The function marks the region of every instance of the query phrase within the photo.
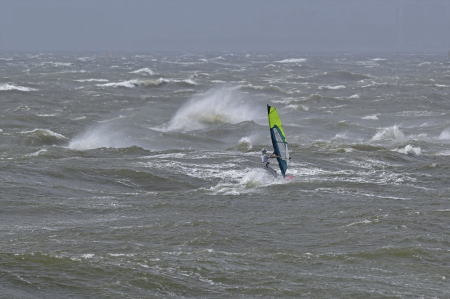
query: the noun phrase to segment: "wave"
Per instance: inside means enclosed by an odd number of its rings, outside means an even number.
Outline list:
[[[238,149],[241,151],[246,152],[252,149],[253,147],[252,142],[250,137],[246,136],[245,136],[241,138],[238,143]]]
[[[292,64],[298,63],[302,63],[307,61],[307,59],[303,58],[287,58],[289,59],[278,60],[280,61],[276,61],[274,62],[281,63],[294,63]]]
[[[19,91],[24,92],[37,91],[37,89],[33,88],[16,85],[9,83],[3,83],[5,84],[0,84],[0,91]]]
[[[126,133],[124,128],[120,126],[118,128],[115,124],[109,123],[104,123],[90,128],[86,131],[74,137],[68,144],[68,148],[76,150],[86,150],[100,148],[125,148],[133,146],[140,146]]]
[[[287,104],[289,105],[285,106],[285,109],[292,110],[296,111],[294,110],[307,111],[305,112],[309,111],[309,107],[305,105],[301,104]]]
[[[362,88],[375,87],[385,86],[383,87],[392,87],[394,86],[386,82],[376,82],[372,80],[369,81],[371,82],[363,81],[362,82],[367,84],[359,86]]]
[[[401,131],[397,125],[393,126],[379,129],[377,133],[372,137],[370,141],[373,142],[377,142],[390,141],[396,143],[402,143],[406,141],[407,139],[403,132]]]
[[[417,156],[421,155],[421,148],[419,147],[415,147],[409,144],[402,148],[399,148],[392,150],[403,154],[409,155],[413,155]]]
[[[55,132],[48,129],[34,129],[32,130],[19,132],[22,134],[26,135],[27,139],[31,144],[40,145],[46,144],[47,145],[56,144],[60,144],[67,141],[67,137],[61,134]]]
[[[91,62],[95,60],[95,58],[93,57],[89,57],[85,56],[87,57],[79,57],[78,56],[77,61],[84,62]]]
[[[290,94],[290,92],[286,91],[279,87],[275,85],[258,85],[249,84],[245,85],[241,85],[240,88],[244,90],[264,91],[266,92],[277,93],[286,94]]]
[[[375,115],[368,115],[361,118],[361,119],[368,120],[377,120],[379,119],[377,114],[373,114]]]
[[[333,72],[326,72],[322,74],[318,75],[314,77],[315,79],[324,80],[345,81],[359,81],[367,79],[370,79],[371,77],[367,75],[359,74],[346,71],[335,71]]]
[[[318,89],[321,90],[335,90],[344,89],[347,87],[344,85],[337,85],[333,86],[331,85],[327,85],[325,86],[319,86]]]
[[[170,79],[160,78],[155,80],[151,79],[145,80],[139,79],[135,79],[124,81],[107,83],[103,84],[97,84],[97,86],[102,87],[123,87],[127,88],[142,87],[158,87],[170,83],[175,83],[184,85],[193,86],[198,85],[195,81],[191,79]]]
[[[149,75],[154,75],[155,73],[155,72],[148,68],[143,68],[133,71],[129,72],[132,73],[141,73]]]
[[[226,170],[219,173],[220,182],[216,185],[209,188],[208,191],[212,192],[212,194],[233,195],[239,195],[245,193],[255,192],[255,190],[272,185],[283,184],[287,184],[290,182],[281,177],[275,178],[261,167],[262,168],[248,168],[244,170],[234,171],[236,170]]]
[[[47,62],[43,62],[39,65],[43,66],[50,65],[48,66],[59,67],[68,67],[73,65],[73,63],[67,62],[56,62],[51,61]]]
[[[439,136],[438,138],[441,140],[450,140],[450,128],[446,128],[448,129],[443,130]]]
[[[100,79],[94,78],[90,78],[88,79],[78,79],[73,81],[84,83],[85,82],[107,82],[110,80],[106,79]]]
[[[175,114],[169,122],[166,129],[170,131],[176,130],[188,131],[201,129],[211,125],[217,124],[228,123],[234,124],[255,119],[258,115],[254,108],[248,104],[243,94],[238,91],[238,87],[223,87],[210,90],[204,94],[195,96],[180,108]]]

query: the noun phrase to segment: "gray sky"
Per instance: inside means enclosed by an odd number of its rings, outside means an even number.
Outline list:
[[[228,50],[247,51],[301,51],[305,52],[326,51],[375,52],[379,51],[446,52],[450,49],[450,0],[221,0],[19,0],[0,0],[0,50],[43,51],[151,51],[159,50],[204,51]]]

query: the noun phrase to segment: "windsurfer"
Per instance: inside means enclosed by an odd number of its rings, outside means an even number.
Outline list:
[[[269,170],[272,173],[276,175],[278,173],[273,168],[269,166],[271,157],[272,158],[276,158],[278,157],[275,153],[269,154],[265,148],[263,148],[261,152],[261,161],[265,169]]]

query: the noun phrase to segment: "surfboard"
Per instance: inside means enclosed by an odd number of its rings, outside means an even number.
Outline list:
[[[267,105],[268,116],[270,133],[274,152],[277,156],[277,160],[282,176],[286,178],[286,172],[288,168],[289,155],[288,144],[284,130],[279,116],[277,111],[275,107]]]

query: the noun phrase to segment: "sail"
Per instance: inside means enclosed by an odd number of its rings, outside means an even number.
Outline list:
[[[283,177],[285,177],[286,171],[288,167],[289,155],[288,149],[288,145],[285,134],[283,129],[282,124],[277,111],[275,107],[267,105],[268,113],[269,125],[272,142],[274,150],[274,153],[278,156],[277,159]]]

